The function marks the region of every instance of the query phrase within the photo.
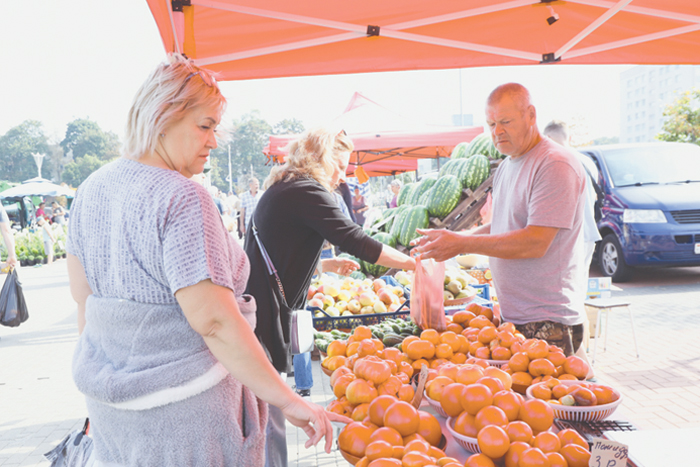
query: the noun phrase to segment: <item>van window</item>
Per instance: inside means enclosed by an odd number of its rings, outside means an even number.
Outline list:
[[[665,146],[656,145],[652,146],[618,149],[604,151],[602,155],[610,172],[613,184],[618,187],[640,184],[669,183],[692,181],[700,181],[700,147],[688,144],[670,144]]]

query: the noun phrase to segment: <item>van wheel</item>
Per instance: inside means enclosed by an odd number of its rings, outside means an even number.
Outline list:
[[[598,260],[600,269],[603,275],[607,277],[611,277],[613,282],[625,282],[630,279],[632,272],[632,268],[626,264],[620,244],[615,234],[608,234],[603,239],[599,248]]]

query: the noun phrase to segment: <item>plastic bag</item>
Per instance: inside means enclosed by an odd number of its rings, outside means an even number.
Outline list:
[[[4,285],[0,294],[0,324],[10,327],[15,327],[28,320],[28,312],[21,285],[19,281],[16,269],[12,269],[7,275]]]
[[[74,431],[68,435],[52,450],[44,454],[44,457],[51,462],[50,467],[85,467],[92,464],[91,454],[93,449],[93,440],[87,434],[89,427],[89,419],[86,419],[83,429]]]
[[[423,260],[417,257],[411,292],[410,314],[415,323],[423,329],[434,329],[438,331],[446,331],[446,324],[444,306],[444,288],[445,266],[444,262],[437,262],[433,259]]]

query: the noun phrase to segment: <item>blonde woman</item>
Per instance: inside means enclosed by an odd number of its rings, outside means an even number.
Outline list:
[[[158,66],[138,91],[128,116],[122,157],[98,170],[81,184],[71,211],[68,264],[71,291],[78,305],[79,337],[73,362],[74,381],[85,397],[92,426],[95,466],[202,466],[263,465],[268,403],[277,407],[292,424],[303,428],[309,438],[307,447],[326,437],[325,450],[330,451],[332,440],[331,419],[348,422],[301,398],[282,382],[255,336],[255,302],[244,294],[250,265],[243,251],[229,235],[207,190],[189,178],[202,172],[211,150],[217,147],[215,132],[226,102],[211,74],[180,55],[172,55],[167,63]]]
[[[272,170],[264,185],[265,191],[258,204],[246,234],[245,249],[251,262],[251,275],[246,292],[254,296],[258,304],[256,333],[269,354],[276,369],[281,373],[287,373],[289,363],[290,317],[280,313],[275,292],[271,287],[267,268],[255,239],[254,227],[280,277],[288,305],[295,310],[304,306],[312,276],[316,269],[347,275],[359,266],[353,261],[335,258],[319,261],[324,239],[362,260],[390,267],[413,269],[416,263],[413,259],[367,236],[362,229],[342,212],[333,193],[348,165],[353,143],[344,132],[336,133],[323,129],[316,129],[305,133],[289,146],[285,164]],[[267,456],[269,466],[287,466],[284,420],[279,411],[271,406],[268,427]]]

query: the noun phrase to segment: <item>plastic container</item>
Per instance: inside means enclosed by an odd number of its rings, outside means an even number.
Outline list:
[[[476,454],[481,452],[480,448],[479,448],[477,439],[463,435],[455,431],[454,427],[455,417],[448,417],[445,425],[447,429],[451,434],[454,440],[463,448],[468,451]]]

